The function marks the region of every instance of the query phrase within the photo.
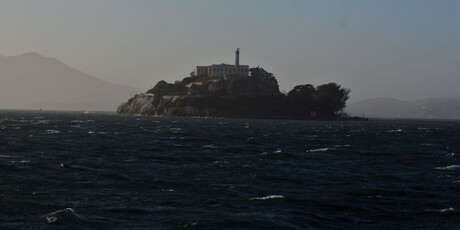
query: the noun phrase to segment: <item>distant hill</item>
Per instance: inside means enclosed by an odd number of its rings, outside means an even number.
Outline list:
[[[397,118],[419,118],[426,119],[424,118],[433,119],[460,119],[460,97],[455,98],[432,98],[414,101],[412,102],[403,101],[391,98],[378,98],[370,99],[351,104],[346,109],[349,114],[359,116],[364,115],[368,117]]]
[[[120,102],[129,98],[131,93],[138,93],[140,89],[117,85],[104,81],[75,69],[70,67],[56,59],[42,56],[34,52],[32,53],[27,53],[17,56],[0,56],[0,109],[49,109],[72,110],[84,110],[115,111]]]

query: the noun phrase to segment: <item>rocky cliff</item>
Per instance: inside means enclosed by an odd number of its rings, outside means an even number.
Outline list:
[[[284,95],[279,92],[278,84],[275,78],[230,76],[226,78],[201,76],[202,77],[192,77],[186,78],[179,82],[169,83],[162,81],[158,82],[153,88],[144,93],[136,95],[128,101],[118,107],[117,113],[124,114],[137,114],[159,116],[233,116],[244,115],[273,114],[280,113],[281,106]]]
[[[246,77],[240,76],[213,77],[205,76],[195,76],[171,83],[161,81],[145,93],[138,94],[119,106],[117,112],[121,114],[138,114],[154,116],[207,116],[273,118],[318,119],[340,119],[341,115],[350,91],[334,83],[329,83],[315,87],[309,84],[297,86],[287,94],[282,94],[279,90],[278,83],[274,75],[258,67],[250,70],[251,75]]]

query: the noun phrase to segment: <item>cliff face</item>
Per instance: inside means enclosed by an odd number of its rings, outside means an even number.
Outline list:
[[[220,78],[203,76],[186,78],[181,82],[177,82],[173,84],[167,83],[163,81],[158,82],[153,88],[142,94],[138,94],[118,107],[117,113],[124,114],[137,114],[157,116],[219,116],[260,115],[271,113],[276,114],[281,112],[283,96],[280,92],[276,79],[263,78],[259,77],[241,77],[235,76],[224,79]]]
[[[156,116],[210,116],[266,118],[313,119],[341,119],[343,109],[351,91],[335,83],[329,83],[315,87],[309,84],[296,86],[287,95],[280,93],[278,83],[275,77],[259,67],[250,70],[252,76],[236,76],[220,77],[198,76],[188,77],[173,84],[161,81],[145,93],[139,94],[119,106],[117,112],[121,114],[138,114]]]
[[[155,98],[153,94],[137,94],[127,102],[124,103],[119,106],[117,110],[117,113],[124,114],[150,114],[155,115],[154,98]]]

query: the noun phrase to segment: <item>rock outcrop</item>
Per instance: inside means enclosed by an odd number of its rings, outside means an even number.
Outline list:
[[[144,94],[138,94],[133,97],[134,98],[129,99],[129,101],[122,104],[118,107],[117,112],[123,114],[155,114],[154,99],[155,98],[153,94],[146,93]]]
[[[223,77],[193,76],[174,83],[168,83],[164,81],[160,81],[151,89],[144,93],[136,95],[128,101],[119,106],[117,112],[121,114],[138,114],[154,116],[207,116],[267,118],[313,119],[342,119],[343,115],[341,111],[345,108],[345,102],[348,98],[350,91],[335,83],[329,83],[315,87],[311,85],[303,85],[297,86],[287,94],[282,94],[279,90],[278,82],[273,75],[258,67],[250,70],[251,76],[229,76]]]
[[[279,92],[278,84],[275,78],[268,78],[229,76],[225,78],[201,76],[202,77],[188,77],[181,81],[173,84],[162,81],[158,82],[153,88],[144,93],[136,95],[127,102],[118,107],[117,113],[124,114],[137,114],[157,116],[228,116],[273,114],[280,113],[281,106],[284,95]]]

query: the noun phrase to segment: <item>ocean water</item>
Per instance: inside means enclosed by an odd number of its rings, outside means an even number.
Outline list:
[[[275,229],[460,229],[460,121],[378,120],[363,122],[334,122],[205,118],[163,118],[75,112],[44,112],[0,111],[0,229]]]

